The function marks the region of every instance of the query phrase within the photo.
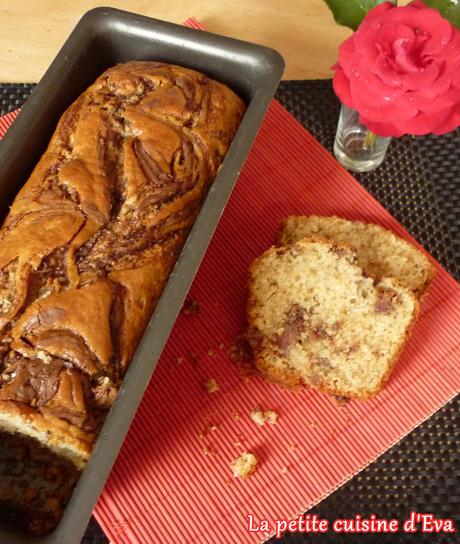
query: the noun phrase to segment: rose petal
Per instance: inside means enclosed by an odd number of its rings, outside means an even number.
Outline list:
[[[426,9],[427,6],[420,0],[413,0],[409,5],[414,8],[417,9]]]
[[[453,28],[451,24],[446,20],[440,17],[436,28],[431,27],[430,29],[431,37],[424,43],[422,55],[431,55],[429,56],[438,55],[448,45],[452,38],[453,34]]]
[[[360,51],[364,62],[370,65],[374,62],[379,54],[379,50],[376,45],[374,33],[371,29],[367,28],[364,32],[356,33],[355,32],[354,43],[356,50]]]
[[[460,88],[460,70],[458,69],[456,70],[454,70],[452,74],[452,81],[451,83],[452,87],[459,88]]]
[[[440,123],[433,131],[433,133],[438,135],[445,134],[454,130],[460,126],[460,109],[458,106],[454,108],[446,119],[444,123]]]
[[[379,77],[371,73],[364,73],[350,79],[353,81],[352,90],[352,96],[355,102],[358,100],[362,105],[362,107],[373,107],[388,106],[389,103],[396,102],[406,93],[403,87],[394,87],[386,85]]]
[[[399,97],[397,102],[399,107],[410,107],[419,110],[427,108],[437,100],[438,96],[433,94],[427,90],[419,90],[415,91],[408,91]],[[450,105],[454,105],[454,101],[445,93],[442,94],[448,100]]]
[[[415,40],[410,40],[403,38],[397,38],[392,44],[394,65],[400,72],[407,73],[416,73],[420,70],[421,60],[419,56],[413,53],[415,48],[414,43]]]
[[[397,40],[406,40],[410,42],[414,41],[415,35],[414,29],[407,25],[399,23],[397,24],[385,22],[375,34],[375,42],[378,48],[383,52],[389,54],[393,53],[392,49],[393,43]]]
[[[428,114],[421,112],[415,117],[409,121],[405,121],[404,124],[400,123],[397,126],[404,130],[406,133],[416,135],[425,135],[436,131],[445,125],[452,113],[452,108],[448,108],[448,109],[433,113]]]
[[[412,10],[412,15],[407,11],[404,19],[407,24],[411,20],[414,24],[414,28],[418,28],[420,34],[426,34],[429,36],[436,36],[445,32],[448,27],[451,28],[451,25],[448,20],[443,18],[438,10],[427,7],[422,10]],[[448,33],[449,40],[451,36],[451,30]],[[412,9],[408,5],[407,10]]]
[[[361,114],[375,122],[394,122],[398,120],[408,120],[417,115],[417,109],[409,107],[398,107],[397,100],[391,99],[385,104],[379,103],[377,106],[375,100],[369,100],[370,97],[362,90],[363,84],[353,78],[350,82],[350,92],[353,100],[354,106]]]
[[[460,31],[453,27],[452,31],[452,35],[451,39],[444,49],[437,54],[436,57],[438,60],[443,61],[452,60],[453,62],[458,61],[459,54],[460,48]]]
[[[379,4],[368,12],[361,23],[361,26],[372,22],[380,18],[380,17],[396,7],[395,5],[388,1],[383,3]]]
[[[451,73],[446,70],[445,65],[441,70],[441,71],[436,80],[430,85],[424,88],[417,91],[430,98],[433,99],[437,96],[443,94],[448,91],[452,84],[452,77]]]
[[[333,79],[333,88],[335,93],[342,103],[351,108],[355,107],[351,96],[349,79],[345,75],[343,70],[339,67],[336,72]]]
[[[431,114],[446,110],[451,108],[456,104],[446,95],[442,95],[444,96],[439,96],[433,100],[430,101],[419,109],[423,112],[431,115]]]
[[[432,28],[435,28],[439,21],[442,18],[438,11],[425,6],[424,9],[417,9],[410,4],[406,6],[398,6],[398,8],[385,14],[385,22],[393,25],[400,23],[408,26],[414,29],[418,29],[421,34],[428,31]]]
[[[449,99],[452,103],[456,105],[460,105],[460,89],[452,87],[446,94]]]
[[[437,77],[440,71],[439,67],[434,63],[423,70],[422,68],[419,72],[406,74],[402,74],[401,77],[402,85],[408,90],[423,89],[433,84]]]
[[[380,136],[385,137],[399,137],[406,134],[394,125],[387,123],[377,123],[372,121],[368,119],[364,116],[360,116],[360,122],[368,128],[374,133]]]
[[[376,60],[375,64],[371,68],[372,72],[378,76],[385,84],[396,87],[402,85],[402,79],[401,74],[397,73],[392,66],[388,60],[381,54]]]
[[[355,48],[353,34],[339,46],[339,58],[338,63],[342,68],[345,72],[348,77],[351,77],[351,71],[353,60],[353,55],[355,52]]]

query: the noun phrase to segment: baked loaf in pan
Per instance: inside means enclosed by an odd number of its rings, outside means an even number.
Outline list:
[[[227,152],[245,110],[244,102],[226,86],[198,72],[177,66],[145,61],[122,64],[105,71],[64,113],[43,156],[15,200],[0,232],[0,326],[1,330],[0,389],[0,431],[26,437],[43,446],[78,469],[84,468],[100,426],[116,394],[136,347],[205,196]],[[4,479],[0,492],[0,505],[13,500]],[[50,518],[57,518],[59,507],[53,503],[50,507]],[[29,523],[39,533],[44,529],[34,522]],[[34,490],[33,503],[41,502]]]

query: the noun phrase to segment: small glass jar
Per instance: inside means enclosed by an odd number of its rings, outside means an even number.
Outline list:
[[[391,137],[382,137],[373,133],[359,121],[359,113],[355,110],[349,108],[342,104],[341,109],[334,146],[334,154],[338,161],[346,168],[355,172],[366,172],[374,169],[382,163],[391,140]]]

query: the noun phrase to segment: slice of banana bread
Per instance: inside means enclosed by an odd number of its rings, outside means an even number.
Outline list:
[[[418,313],[418,300],[412,291],[389,277],[379,281],[368,277],[357,263],[357,255],[351,248],[319,239],[305,239],[286,247],[272,247],[253,262],[250,268],[248,308],[248,340],[253,350],[255,365],[267,379],[289,387],[305,384],[329,394],[365,400],[377,394],[388,378],[406,341],[411,327]]]
[[[277,244],[281,246],[292,244],[305,237],[312,236],[318,236],[330,240],[335,243],[344,243],[356,250],[359,264],[365,272],[374,277],[394,277],[401,285],[411,288],[420,298],[427,289],[435,274],[435,269],[426,255],[411,244],[400,238],[390,231],[380,226],[356,221],[350,221],[336,217],[306,216],[290,216],[281,223],[277,238]]]

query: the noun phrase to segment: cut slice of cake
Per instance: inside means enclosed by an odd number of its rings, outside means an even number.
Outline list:
[[[252,263],[250,270],[248,307],[248,340],[253,351],[255,365],[266,378],[286,386],[305,384],[332,395],[365,400],[377,394],[388,378],[406,341],[411,327],[418,313],[418,301],[413,292],[392,279],[375,280],[367,276],[358,264],[356,254],[351,248],[312,238],[302,240],[288,247],[272,247]]]
[[[435,275],[435,269],[426,255],[408,242],[400,238],[390,231],[378,225],[348,220],[336,217],[306,216],[292,216],[285,219],[280,226],[277,238],[277,245],[284,246],[294,243],[305,237],[316,236],[330,240],[335,243],[346,244],[356,250],[359,264],[366,273],[374,277],[394,277],[401,285],[411,288],[419,297],[426,291]]]

